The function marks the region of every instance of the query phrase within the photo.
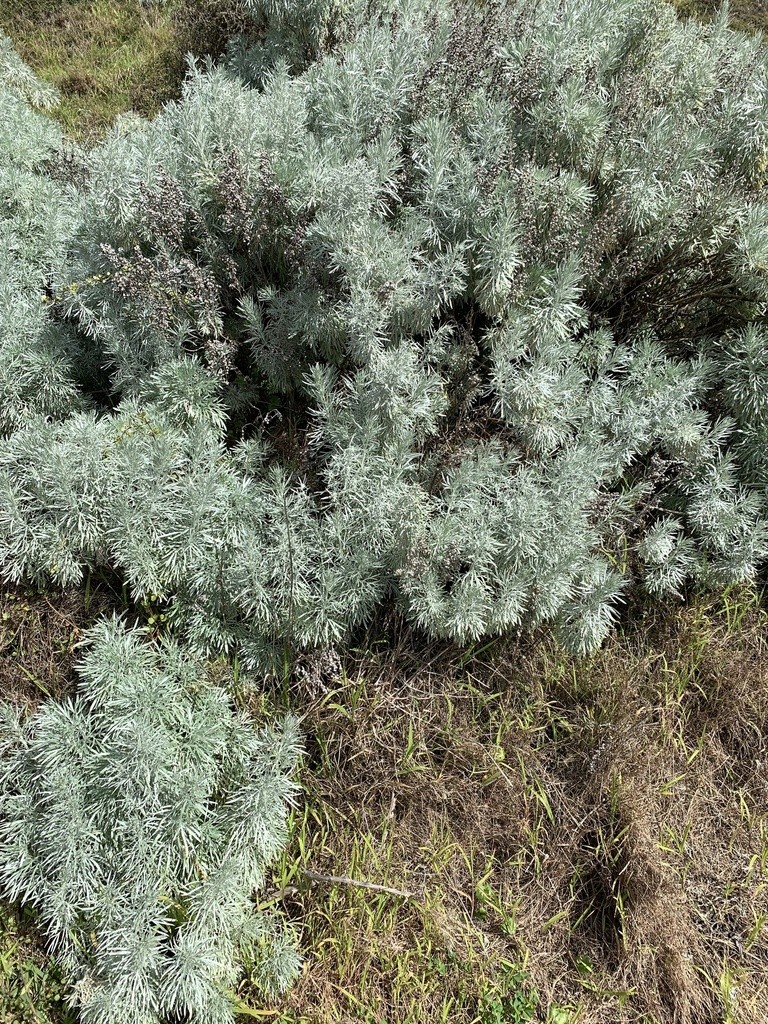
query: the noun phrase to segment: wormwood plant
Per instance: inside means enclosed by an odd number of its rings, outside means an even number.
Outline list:
[[[56,104],[56,91],[38,81],[13,50],[8,39],[0,35],[0,251],[0,432],[7,433],[33,413],[64,416],[79,405],[78,387],[71,373],[70,345],[65,332],[49,321],[42,300],[62,272],[65,245],[73,230],[74,196],[46,170],[63,152],[61,135],[52,121],[40,112]]]
[[[108,562],[123,571],[136,596],[162,594],[177,628],[203,654],[240,647],[246,662],[268,665],[284,647],[335,643],[389,602],[433,636],[466,639],[550,622],[570,649],[588,652],[602,641],[631,585],[660,595],[750,578],[768,551],[766,397],[768,75],[764,49],[725,26],[682,23],[657,0],[505,2],[254,2],[252,36],[234,41],[226,64],[192,68],[183,97],[149,123],[128,117],[87,157],[88,181],[74,196],[65,272],[57,276],[48,318],[27,347],[31,359],[53,330],[63,380],[75,383],[72,404],[46,405],[33,383],[0,444],[0,563],[5,577],[77,581],[87,568]]]
[[[207,681],[201,668],[172,641],[155,647],[117,620],[105,620],[89,632],[78,695],[62,703],[49,703],[25,721],[5,707],[0,732],[0,884],[7,895],[37,908],[51,946],[66,971],[83,1024],[140,1024],[181,1019],[211,1024],[233,1020],[235,1002],[232,992],[245,958],[267,991],[283,990],[296,973],[298,956],[276,921],[256,911],[250,897],[263,883],[265,870],[285,842],[287,806],[295,791],[290,779],[298,748],[294,723],[256,732],[246,716],[235,712],[225,691]]]
[[[255,961],[267,988],[286,984],[296,967],[292,948],[248,900],[282,840],[295,745],[293,731],[254,733],[196,659],[235,649],[248,666],[273,666],[286,649],[336,644],[388,604],[432,636],[460,641],[550,623],[568,648],[584,653],[601,644],[630,586],[661,595],[749,579],[768,553],[768,201],[768,61],[760,43],[729,31],[724,17],[707,27],[680,22],[661,0],[383,0],[247,0],[252,31],[232,41],[226,62],[191,66],[183,97],[150,122],[126,116],[91,153],[76,154],[37,108],[54,100],[2,40],[0,64],[0,572],[5,579],[74,584],[105,564],[121,573],[135,599],[164,600],[177,640],[155,649],[117,623],[105,621],[91,635],[79,696],[3,726],[0,879],[6,893],[37,906],[87,1021],[229,1020],[239,961]]]

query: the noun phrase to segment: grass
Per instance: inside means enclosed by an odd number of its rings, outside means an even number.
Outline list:
[[[762,0],[734,0],[730,4],[730,24],[735,28],[750,32],[768,32],[768,9]],[[712,20],[722,6],[721,0],[670,0],[683,17],[692,17],[705,21]]]
[[[131,110],[150,118],[166,101],[179,95],[187,51],[200,51],[198,32],[202,5],[174,3],[146,8],[136,0],[18,0],[0,7],[0,29],[10,37],[23,59],[44,79],[59,88],[62,100],[56,114],[68,135],[89,143],[102,135],[119,114]],[[183,6],[199,10],[186,21],[177,14]],[[215,20],[210,28],[214,36]]]
[[[169,11],[161,8],[145,8],[136,0],[19,0],[0,12],[0,28],[10,37],[21,56],[44,79],[55,85],[62,93],[57,115],[69,135],[88,141],[102,134],[119,114],[131,109],[148,116],[154,114],[165,101],[177,95],[183,72],[183,54],[178,52],[177,36]]]
[[[48,697],[60,697],[72,688],[76,646],[88,617],[83,595],[73,592],[50,596],[7,586],[0,590],[0,698],[31,708]],[[42,938],[36,930],[32,913],[0,902],[0,1024],[76,1024],[76,1018],[64,1003],[65,989],[58,971],[45,953]],[[100,592],[93,602],[93,611],[105,605]]]
[[[283,908],[299,932],[307,963],[301,979],[273,1017],[284,1024],[321,1024],[440,1021],[480,1024],[534,1020],[586,1024],[763,1022],[768,998],[768,799],[763,770],[768,709],[768,616],[756,592],[734,589],[720,599],[649,616],[585,662],[566,658],[548,638],[496,646],[480,654],[423,648],[410,636],[394,651],[349,660],[341,670],[318,661],[297,666],[288,693],[277,698],[302,713],[308,750],[302,776],[307,799],[292,820],[292,839],[266,898]],[[414,895],[406,897],[307,879],[305,871],[389,886]],[[246,986],[240,995],[259,1005]]]

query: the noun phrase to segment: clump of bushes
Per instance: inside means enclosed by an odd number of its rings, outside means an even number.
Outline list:
[[[765,202],[766,60],[759,43],[714,25],[684,24],[656,0],[572,3],[556,16],[549,5],[424,3],[409,0],[370,11],[362,4],[250,4],[255,30],[232,47],[228,63],[191,73],[183,97],[149,123],[126,119],[86,159],[89,183],[70,202],[73,226],[51,284],[53,299],[23,351],[30,370],[5,375],[5,438],[0,449],[0,548],[5,576],[77,580],[86,569],[108,561],[124,572],[136,596],[163,593],[189,643],[205,654],[241,646],[252,663],[268,664],[275,648],[336,643],[390,601],[432,635],[460,641],[550,621],[569,648],[587,652],[602,641],[630,585],[661,594],[749,578],[766,552],[765,328],[768,209]],[[27,172],[48,188],[38,157]],[[26,301],[41,297],[32,274]]]
[[[181,98],[150,122],[125,116],[91,152],[72,151],[33,105],[51,101],[4,41],[0,56],[0,100],[8,114],[0,133],[0,233],[5,243],[0,290],[0,571],[5,579],[72,584],[105,565],[121,574],[134,600],[163,600],[179,646],[152,654],[112,625],[98,636],[116,658],[114,675],[85,663],[91,691],[17,730],[21,790],[5,797],[15,823],[5,834],[5,886],[40,905],[93,1011],[224,1018],[236,951],[255,936],[243,902],[279,837],[288,763],[247,783],[269,796],[254,857],[232,864],[222,910],[196,907],[199,859],[187,850],[241,850],[242,834],[230,819],[206,833],[223,792],[238,802],[245,758],[256,742],[215,691],[195,689],[188,660],[236,650],[244,665],[267,670],[289,650],[333,645],[389,606],[432,636],[460,642],[550,623],[568,649],[587,653],[603,642],[630,588],[660,596],[750,579],[768,552],[768,366],[765,313],[768,296],[768,65],[762,44],[728,30],[724,17],[709,26],[681,23],[661,0],[502,2],[248,0],[225,60],[192,67]],[[116,797],[98,775],[139,719],[163,740],[140,779],[124,763],[125,799],[136,789],[162,810],[160,825],[119,806],[96,820],[94,846],[38,848],[30,831],[54,798],[77,801],[71,827]],[[191,830],[165,834],[177,819],[174,756],[194,736],[190,758],[227,735],[203,766]],[[135,936],[149,922],[151,940],[70,949],[64,935],[97,927]],[[130,851],[113,910],[101,885],[124,841]],[[183,984],[173,949],[187,937],[202,959]],[[72,737],[83,745],[74,788],[49,793],[67,777]],[[151,867],[133,907],[131,880],[143,857]],[[285,744],[259,739],[266,753]]]
[[[6,709],[0,730],[0,882],[6,895],[37,908],[51,945],[69,980],[73,999],[85,1024],[192,1019],[224,1022],[234,1020],[234,989],[244,959],[266,990],[282,990],[297,972],[297,957],[289,937],[255,909],[250,896],[262,886],[267,867],[285,843],[286,808],[295,791],[290,779],[298,746],[292,721],[280,731],[255,731],[245,715],[236,713],[225,690],[207,681],[201,668],[172,642],[153,647],[117,620],[107,620],[90,630],[78,694],[67,702],[49,703],[23,722]]]

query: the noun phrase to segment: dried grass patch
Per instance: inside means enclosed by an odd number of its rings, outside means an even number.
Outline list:
[[[73,690],[76,682],[74,667],[79,657],[77,647],[83,630],[102,614],[118,605],[107,584],[102,584],[89,591],[73,588],[62,591],[41,592],[31,588],[0,585],[0,699],[15,704],[34,706],[47,697],[58,698]]]
[[[344,675],[304,672],[290,699],[305,715],[307,804],[296,820],[295,839],[275,883],[294,887],[285,905],[302,933],[308,961],[303,978],[281,1010],[284,1021],[488,1021],[488,992],[499,1003],[516,966],[524,969],[519,991],[539,993],[538,1009],[510,1020],[572,1020],[580,1024],[764,1022],[768,1005],[768,931],[765,751],[768,696],[767,615],[753,595],[745,592],[654,617],[612,639],[601,653],[582,663],[565,657],[547,638],[495,646],[478,655],[421,647],[411,636],[387,653],[348,660]],[[301,880],[300,867],[392,885],[417,894],[411,901]]]

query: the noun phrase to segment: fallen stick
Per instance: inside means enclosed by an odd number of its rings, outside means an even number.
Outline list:
[[[385,893],[403,898],[410,899],[414,897],[414,893],[387,886],[350,878],[346,876],[327,875],[318,873],[307,869],[302,869],[303,875],[312,881],[346,885],[366,889],[372,891]]]

